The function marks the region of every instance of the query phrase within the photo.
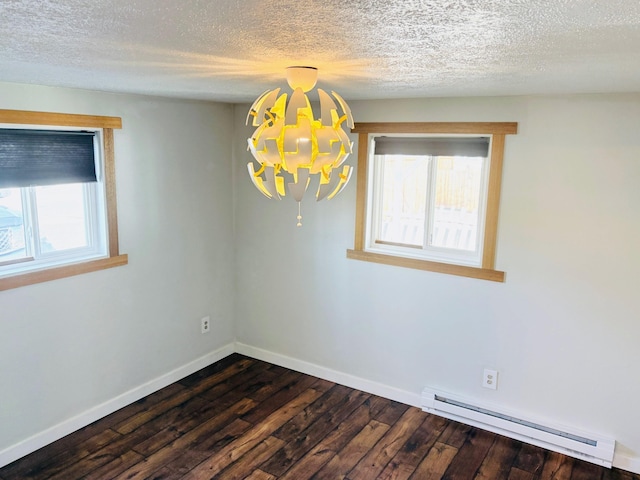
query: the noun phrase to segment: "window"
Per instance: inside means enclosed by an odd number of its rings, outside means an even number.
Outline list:
[[[113,128],[121,128],[120,118],[0,110],[0,290],[21,286],[125,264],[128,260],[126,255],[120,255],[118,250],[113,149]]]
[[[504,273],[494,270],[496,236],[502,160],[505,134],[516,133],[517,123],[396,123],[392,124],[357,124],[353,132],[359,133],[359,150],[355,249],[347,251],[350,258],[504,282]]]

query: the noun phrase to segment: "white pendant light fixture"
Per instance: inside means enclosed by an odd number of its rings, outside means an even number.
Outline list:
[[[280,88],[265,92],[253,104],[248,114],[246,123],[257,127],[248,141],[248,147],[260,167],[256,170],[252,161],[248,165],[248,170],[255,187],[268,198],[282,199],[288,192],[298,203],[298,226],[301,226],[300,203],[313,178],[318,178],[315,195],[317,200],[333,198],[345,188],[353,169],[343,163],[352,151],[352,145],[343,127],[354,128],[353,119],[348,104],[333,90],[330,95],[318,88],[320,116],[316,119],[306,93],[315,87],[317,79],[317,69],[312,67],[288,67],[287,72],[287,81],[293,92],[288,102],[286,92],[279,96]]]

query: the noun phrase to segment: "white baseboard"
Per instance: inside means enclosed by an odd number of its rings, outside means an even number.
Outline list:
[[[254,358],[310,375],[389,399],[420,408],[421,404],[421,394],[410,392],[365,379],[318,365],[237,342],[236,343],[236,352]]]
[[[177,381],[193,373],[234,353],[234,344],[230,343],[189,363],[107,401],[82,413],[5,449],[0,452],[0,467],[4,466],[87,425]]]
[[[624,454],[619,454],[614,454],[613,465],[614,467],[634,473],[640,474],[640,457],[634,457]]]

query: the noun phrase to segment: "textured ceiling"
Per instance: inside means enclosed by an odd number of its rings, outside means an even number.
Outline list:
[[[284,84],[284,68],[293,64],[319,67],[319,85],[337,91],[347,99],[567,93],[623,92],[640,91],[640,0],[184,0],[0,0],[0,81],[227,101],[250,101],[267,89]]]

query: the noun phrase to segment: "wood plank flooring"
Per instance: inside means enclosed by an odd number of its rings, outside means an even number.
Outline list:
[[[0,469],[0,480],[31,479],[37,480],[110,479],[159,479],[344,480],[438,480],[501,480],[640,480],[640,476],[615,469],[610,470],[429,414],[412,407],[250,358],[234,354],[7,466]]]

